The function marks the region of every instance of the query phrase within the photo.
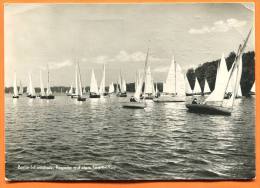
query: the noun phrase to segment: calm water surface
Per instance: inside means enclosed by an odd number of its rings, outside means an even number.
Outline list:
[[[145,110],[141,109],[122,109],[121,103],[130,99],[113,97],[102,99],[89,99],[85,102],[80,102],[65,96],[56,96],[55,100],[30,99],[24,96],[18,99],[12,99],[10,94],[5,96],[5,129],[6,157],[6,177],[11,180],[152,180],[193,179],[246,179],[255,177],[255,98],[249,98],[237,99],[231,116],[200,115],[187,112],[185,103],[170,103],[158,104],[148,100],[148,106]]]

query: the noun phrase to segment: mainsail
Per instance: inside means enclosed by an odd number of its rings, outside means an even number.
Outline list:
[[[190,84],[188,80],[187,76],[185,76],[185,89],[187,94],[192,94],[192,90],[190,86]]]
[[[18,96],[18,92],[17,85],[16,72],[14,75],[13,89],[14,96],[17,97]]]
[[[205,78],[204,91],[204,93],[208,93],[211,92],[211,91],[208,84],[207,79]]]
[[[20,82],[19,91],[19,95],[22,95],[23,93],[23,87],[21,81]]]
[[[194,91],[193,89],[194,94],[200,94],[201,92],[201,88],[199,83],[197,77],[195,78],[195,82]]]
[[[78,88],[77,86],[78,90],[78,94],[81,98],[83,94],[82,89],[81,77],[80,70],[78,62],[77,64],[76,68],[77,66],[78,78]]]
[[[255,81],[250,91],[253,93],[255,93]]]
[[[99,94],[99,92],[96,79],[95,76],[94,70],[92,69],[91,81],[90,86],[90,92],[93,93]]]
[[[43,82],[42,77],[42,71],[40,71],[40,86],[41,92],[41,96],[45,96],[45,94]]]
[[[73,94],[73,86],[71,85],[69,92],[69,94]]]
[[[144,91],[145,89],[144,93],[147,94],[153,94],[154,92],[154,90],[152,78],[150,67],[150,65],[147,69],[146,73],[145,82],[145,87]]]
[[[32,83],[32,78],[30,72],[29,74],[29,95],[34,96],[35,96],[35,90]]]
[[[48,96],[52,95],[52,93],[50,85],[50,80],[49,71],[49,67],[47,66],[48,75],[47,80],[47,88],[46,95]]]
[[[75,70],[75,95],[78,96],[79,95],[78,86],[78,72],[77,68],[78,70],[77,66],[78,66],[76,63]]]
[[[100,94],[104,94],[105,92],[105,63],[103,66],[103,70],[102,79],[100,85],[99,92]]]
[[[114,93],[114,83],[112,82],[109,87],[109,93]]]

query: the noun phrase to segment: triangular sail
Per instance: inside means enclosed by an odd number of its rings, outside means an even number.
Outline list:
[[[109,93],[114,93],[114,83],[112,82],[109,87]]]
[[[255,81],[250,91],[253,93],[255,93]]]
[[[45,96],[45,94],[43,82],[42,77],[42,71],[40,71],[40,86],[41,92],[41,96]]]
[[[105,63],[103,66],[103,70],[102,79],[100,85],[99,92],[100,94],[104,94],[105,92]]]
[[[90,88],[90,92],[93,93],[99,94],[99,92],[96,79],[95,76],[94,70],[92,69],[91,79]]]
[[[196,76],[195,80],[195,84],[193,92],[196,94],[202,93],[201,92],[201,90],[200,85]]]
[[[192,92],[192,88],[191,90],[190,84],[188,80],[187,76],[185,76],[185,85],[186,83],[185,87],[186,91],[187,94],[191,94]]]
[[[29,95],[34,96],[35,96],[35,90],[32,83],[32,78],[30,72],[29,74]]]
[[[71,85],[69,92],[69,94],[72,94],[73,92],[73,86]]]
[[[185,96],[186,95],[185,92],[185,78],[182,72],[182,70],[179,64],[176,63],[176,73],[175,80],[176,86],[175,90],[177,95],[181,96]]]
[[[16,73],[15,72],[14,77],[13,88],[14,96],[18,96],[18,92],[17,85]]]
[[[222,56],[218,69],[216,77],[215,87],[211,94],[209,96],[206,100],[206,102],[222,102],[224,98],[226,87],[226,82],[228,81],[229,73],[227,70],[226,63],[224,56],[224,54],[222,54]]]
[[[78,74],[77,65],[76,63],[75,70],[75,95],[79,95],[78,84]]]
[[[211,92],[211,91],[208,84],[207,79],[205,78],[204,91],[204,93],[208,93]]]
[[[47,88],[46,95],[48,96],[52,95],[52,93],[50,83],[49,69],[48,65],[47,68],[48,73],[47,77],[48,75],[47,80]]]
[[[146,72],[145,83],[145,92],[143,93],[148,94],[152,94],[153,92],[153,87],[154,89],[153,85],[151,73],[150,67],[148,67]]]
[[[23,87],[21,82],[20,80],[19,90],[19,94],[22,95],[23,93]]]
[[[175,83],[176,85],[175,79],[176,79],[175,75],[176,77],[175,71],[176,73],[176,66],[174,58],[174,57],[173,55],[172,60],[169,71],[168,72],[167,78],[163,88],[163,90],[166,94],[167,93],[175,94],[176,92],[176,87]]]
[[[123,78],[122,85],[122,87],[121,92],[124,93],[126,92],[126,82]]]
[[[79,65],[77,62],[77,66],[78,78],[78,94],[81,98],[83,95],[82,88],[81,77]]]

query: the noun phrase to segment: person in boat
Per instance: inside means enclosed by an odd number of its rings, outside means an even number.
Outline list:
[[[134,96],[131,96],[130,101],[131,102],[137,102]]]
[[[192,104],[198,104],[197,99],[198,98],[194,98],[192,102]]]

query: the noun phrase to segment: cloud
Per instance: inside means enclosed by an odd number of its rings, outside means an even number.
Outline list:
[[[102,64],[112,62],[144,62],[146,57],[146,53],[140,51],[132,52],[134,53],[129,53],[124,50],[120,50],[119,53],[112,57],[106,56],[104,55],[93,58],[91,58],[91,61],[98,64]],[[149,59],[149,61],[160,61],[164,60],[164,59],[152,57],[150,54]],[[86,59],[85,57],[84,59]]]
[[[190,34],[202,34],[216,32],[226,32],[230,30],[232,28],[236,28],[244,26],[246,23],[246,21],[242,20],[241,21],[233,18],[230,18],[225,21],[221,20],[214,22],[213,26],[209,27],[210,26],[203,26],[202,28],[198,29],[191,28],[189,31]]]
[[[73,65],[72,61],[68,60],[66,60],[62,62],[50,62],[46,65],[46,67],[41,66],[40,68],[43,70],[46,70],[47,69],[47,65],[49,66],[49,69],[55,70],[59,69]]]

